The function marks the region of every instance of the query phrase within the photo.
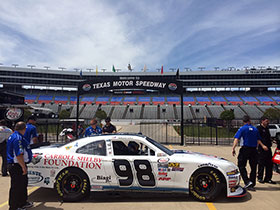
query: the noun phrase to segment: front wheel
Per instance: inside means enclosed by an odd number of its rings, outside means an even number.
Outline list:
[[[59,173],[56,180],[55,188],[58,194],[58,195],[62,197],[63,201],[79,201],[84,198],[88,195],[90,190],[89,181],[87,175],[81,170],[77,168],[68,168]]]
[[[222,179],[221,175],[214,169],[208,168],[202,168],[197,171],[191,176],[189,184],[190,189],[190,193],[197,199],[201,201],[211,201],[215,199],[220,193],[222,189],[223,186]]]

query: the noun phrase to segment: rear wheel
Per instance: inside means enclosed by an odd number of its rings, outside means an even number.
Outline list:
[[[202,168],[197,171],[191,176],[189,184],[191,194],[197,199],[201,201],[211,201],[215,199],[221,192],[223,186],[222,179],[221,175],[215,169],[207,168]]]
[[[55,188],[58,194],[58,195],[62,197],[63,201],[78,201],[82,199],[88,195],[90,190],[89,181],[87,175],[81,170],[77,168],[68,168],[59,173],[59,174],[56,180]]]

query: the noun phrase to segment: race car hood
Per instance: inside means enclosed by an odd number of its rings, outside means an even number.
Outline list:
[[[237,169],[237,166],[233,163],[223,158],[212,155],[205,154],[201,153],[183,150],[171,150],[175,153],[173,155],[179,159],[194,163],[197,163],[199,167],[208,167],[206,166],[217,168],[221,168],[226,171]]]
[[[205,154],[197,152],[195,152],[184,150],[172,150],[174,153],[174,155],[184,156],[186,155],[190,156],[189,155],[196,157],[199,157],[208,158],[212,160],[212,159],[216,159],[224,160],[226,159],[212,155]]]

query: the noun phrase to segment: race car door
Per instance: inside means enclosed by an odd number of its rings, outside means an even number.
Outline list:
[[[109,185],[110,180],[110,176],[107,176],[105,171],[106,165],[110,162],[111,158],[107,156],[106,148],[107,144],[106,146],[105,140],[98,140],[100,141],[95,141],[87,144],[77,149],[76,153],[80,154],[78,157],[79,161],[81,161],[84,167],[87,171],[88,172],[90,177],[91,189],[96,190],[101,190],[104,186]]]
[[[172,188],[173,184],[172,183],[173,180],[172,177],[168,176],[168,171],[159,171],[158,164],[158,159],[159,159],[156,155],[155,149],[150,146],[148,146],[143,142],[139,141],[135,141],[135,139],[119,139],[112,142],[113,146],[112,163],[110,168],[105,168],[107,175],[111,174],[112,179],[111,183],[111,187],[115,189],[153,190],[164,190],[161,188]]]

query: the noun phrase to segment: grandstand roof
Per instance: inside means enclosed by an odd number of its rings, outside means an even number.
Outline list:
[[[139,72],[135,71],[131,72],[98,72],[98,74],[95,72],[83,71],[81,78],[80,72],[74,71],[51,70],[30,68],[19,68],[0,66],[0,83],[6,85],[32,85],[45,86],[68,87],[77,87],[78,82],[80,82],[86,79],[91,80],[102,77],[107,78],[117,77],[120,79],[127,79],[138,76],[145,77],[154,77],[161,78],[164,80],[168,78],[173,78],[176,76],[176,72],[164,72],[163,76],[160,72]],[[197,87],[211,88],[216,87],[261,87],[265,88],[270,87],[279,87],[280,71],[275,69],[264,70],[253,69],[249,70],[218,71],[180,71],[180,80],[182,80],[184,88]]]

